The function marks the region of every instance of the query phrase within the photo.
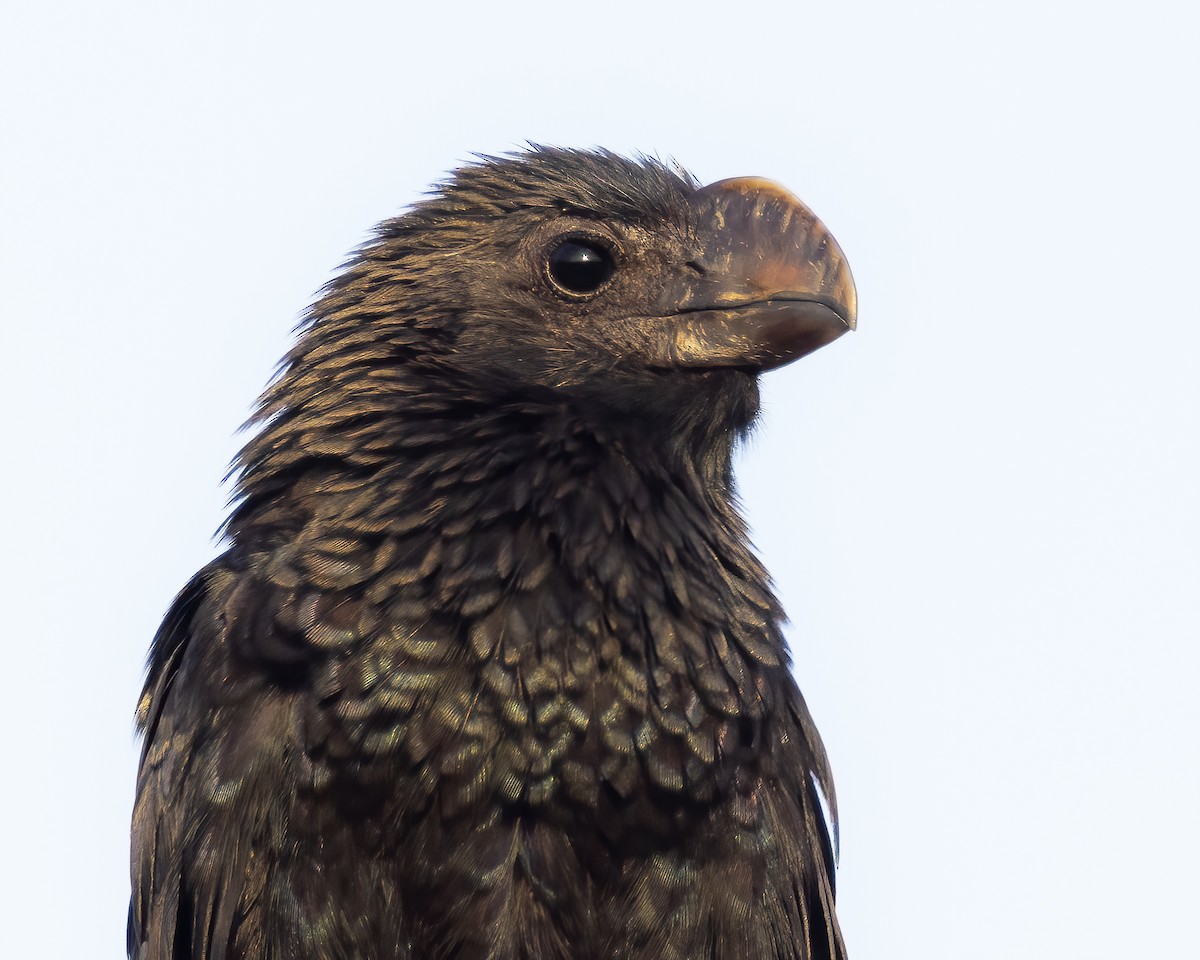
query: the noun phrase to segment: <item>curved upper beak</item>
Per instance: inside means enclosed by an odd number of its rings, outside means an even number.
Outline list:
[[[855,286],[845,256],[828,230],[800,200],[778,184],[759,178],[740,178],[716,182],[699,190],[691,198],[693,220],[700,240],[699,257],[689,265],[691,274],[672,290],[670,365],[688,367],[740,367],[758,370],[772,369],[802,357],[855,328],[857,309]]]

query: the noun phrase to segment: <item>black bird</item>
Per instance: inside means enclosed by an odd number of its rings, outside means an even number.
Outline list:
[[[261,429],[238,458],[238,502],[226,526],[228,548],[179,593],[154,641],[137,719],[144,738],[133,827],[129,955],[138,960],[729,960],[844,957],[834,906],[834,847],[821,796],[835,806],[825,752],[789,668],[778,605],[735,504],[730,452],[757,416],[757,375],[828,343],[855,324],[855,290],[843,255],[821,223],[795,197],[768,181],[741,178],[706,186],[660,161],[539,147],[462,168],[428,199],[383,225],[320,296],[255,417]]]

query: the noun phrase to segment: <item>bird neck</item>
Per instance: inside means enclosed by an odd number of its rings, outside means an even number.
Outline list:
[[[288,538],[315,516],[335,512],[343,519],[357,518],[367,529],[384,530],[393,515],[406,524],[417,510],[429,513],[445,498],[483,510],[487,499],[506,500],[516,510],[530,497],[543,498],[547,509],[604,496],[620,511],[623,497],[643,497],[650,491],[675,490],[686,502],[702,505],[709,518],[736,536],[743,526],[733,500],[732,451],[745,417],[720,397],[704,398],[671,418],[651,409],[645,416],[591,402],[591,397],[528,392],[474,397],[457,389],[386,395],[374,390],[360,399],[341,397],[334,403],[312,403],[276,412],[238,457],[237,506],[225,528],[235,539]]]

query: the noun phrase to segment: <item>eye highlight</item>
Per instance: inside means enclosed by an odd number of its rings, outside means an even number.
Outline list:
[[[577,296],[595,293],[611,278],[616,266],[612,251],[599,242],[585,237],[570,237],[560,241],[550,249],[546,265],[547,273],[552,283],[562,291]]]

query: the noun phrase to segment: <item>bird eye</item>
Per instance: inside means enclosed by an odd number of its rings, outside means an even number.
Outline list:
[[[611,252],[599,243],[585,238],[572,238],[563,241],[551,250],[547,264],[549,277],[556,286],[569,293],[578,295],[594,293],[601,288],[614,272],[615,263]]]

